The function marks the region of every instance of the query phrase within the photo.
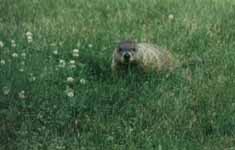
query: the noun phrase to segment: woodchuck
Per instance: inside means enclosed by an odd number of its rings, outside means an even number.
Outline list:
[[[156,45],[152,44],[144,43],[137,43],[133,41],[123,41],[118,44],[117,48],[114,49],[112,59],[112,63],[111,67],[113,72],[116,72],[123,69],[128,67],[129,66],[136,66],[145,72],[149,72],[172,71],[176,68],[177,64],[176,60],[170,52],[166,49],[161,48]]]

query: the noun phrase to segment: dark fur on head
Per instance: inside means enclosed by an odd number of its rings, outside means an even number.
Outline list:
[[[136,43],[134,41],[128,40],[124,40],[126,41],[121,41],[118,45],[117,49],[115,50],[117,50],[118,58],[119,63],[124,64],[130,64],[134,63],[135,58],[135,54],[137,50]]]
[[[118,44],[118,48],[123,50],[128,49],[126,50],[136,49],[136,42],[129,40],[124,40],[126,41],[122,41]]]

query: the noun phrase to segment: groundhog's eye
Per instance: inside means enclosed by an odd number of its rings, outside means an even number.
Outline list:
[[[121,52],[122,52],[122,48],[119,48],[118,51]]]
[[[137,50],[135,48],[131,48],[133,49],[131,50],[135,52]]]

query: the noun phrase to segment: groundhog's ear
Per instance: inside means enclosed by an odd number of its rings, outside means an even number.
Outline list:
[[[132,51],[135,52],[137,50],[135,46],[133,49],[132,47]]]
[[[115,49],[118,51],[116,52],[121,52],[123,50],[119,47]]]

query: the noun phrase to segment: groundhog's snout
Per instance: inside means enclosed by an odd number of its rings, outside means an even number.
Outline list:
[[[131,56],[130,55],[129,53],[124,53],[124,57],[123,55],[125,61],[128,62],[129,61]]]

